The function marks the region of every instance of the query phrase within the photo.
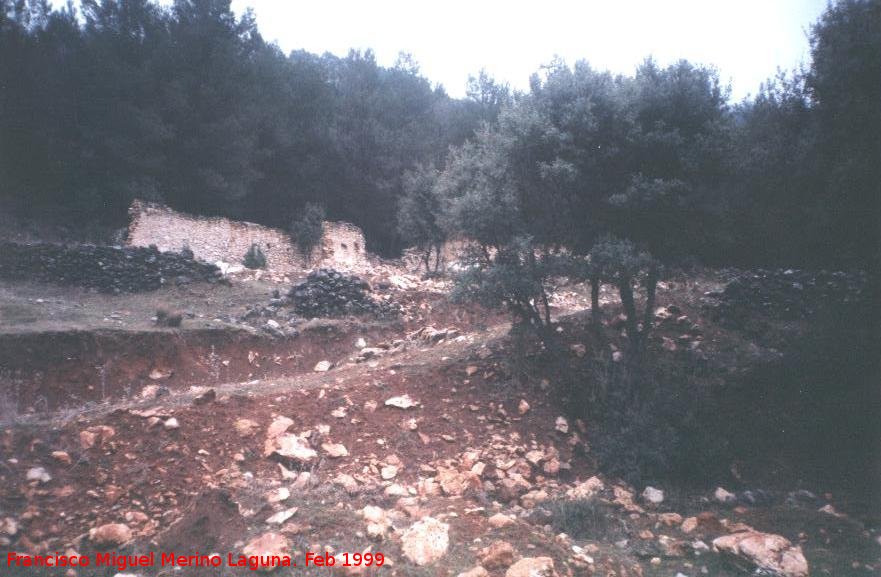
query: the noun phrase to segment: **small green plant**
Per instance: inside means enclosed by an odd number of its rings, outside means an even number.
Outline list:
[[[243,261],[244,266],[250,269],[265,269],[267,263],[265,255],[259,246],[255,243],[253,243],[245,255]]]
[[[157,325],[160,326],[176,328],[181,326],[183,315],[179,312],[174,311],[161,307],[157,309],[155,316]]]
[[[552,516],[552,524],[555,530],[564,532],[572,537],[608,541],[624,533],[614,507],[597,499],[579,499],[575,500],[555,500],[546,505]]]

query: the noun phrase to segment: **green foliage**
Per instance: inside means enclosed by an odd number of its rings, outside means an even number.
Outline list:
[[[515,237],[510,243],[497,249],[491,257],[479,250],[474,250],[463,260],[464,270],[458,275],[451,297],[455,302],[472,301],[489,308],[505,307],[512,314],[516,323],[534,327],[544,330],[550,323],[546,284],[553,274],[559,271],[559,265],[553,255],[540,253],[530,237]]]
[[[73,215],[78,222],[119,226],[133,197],[162,201],[189,212],[227,215],[285,228],[294,209],[319,199],[329,215],[362,226],[371,249],[389,255],[417,237],[435,239],[440,231],[466,235],[487,247],[501,247],[526,234],[539,246],[564,246],[584,256],[603,233],[626,238],[669,265],[693,258],[716,264],[847,264],[863,267],[881,257],[881,227],[876,215],[881,149],[881,9],[877,0],[839,0],[831,4],[811,31],[811,66],[766,85],[755,98],[732,107],[714,69],[681,61],[665,67],[647,59],[632,76],[613,76],[579,60],[571,67],[556,59],[531,78],[529,92],[515,94],[484,71],[469,80],[466,99],[455,100],[420,74],[418,65],[404,53],[392,67],[379,66],[372,51],[352,51],[344,57],[296,52],[286,55],[261,37],[250,11],[236,17],[229,0],[180,0],[168,8],[150,0],[88,0],[53,11],[45,0],[4,1],[0,26],[0,198],[23,216]],[[405,173],[414,167],[439,166],[447,161],[435,185],[439,206]]]
[[[308,262],[311,262],[314,250],[318,246],[322,239],[324,234],[324,225],[325,213],[324,208],[320,205],[312,203],[307,203],[304,207],[299,217],[294,219],[291,223],[289,231],[291,236],[300,252]]]
[[[435,191],[438,173],[433,167],[420,166],[404,174],[403,194],[398,201],[397,226],[401,238],[410,245],[418,248],[422,251],[426,272],[430,272],[430,259],[432,251],[435,250],[435,261],[434,272],[437,272],[440,258],[440,251],[446,238],[446,233],[440,224],[440,201]]]
[[[547,345],[552,337],[547,285],[552,276],[562,272],[558,247],[565,244],[567,234],[575,224],[566,208],[574,193],[576,169],[560,156],[563,145],[560,133],[553,127],[548,117],[527,99],[503,109],[496,127],[486,126],[475,135],[475,139],[450,153],[445,170],[437,180],[436,190],[441,200],[443,225],[449,233],[467,238],[477,244],[465,263],[465,271],[457,279],[456,298],[474,300],[488,306],[507,308],[519,324],[535,327]]]
[[[588,275],[597,275],[601,281],[614,284],[627,280],[638,280],[646,275],[648,268],[654,263],[651,257],[647,252],[639,250],[633,242],[625,239],[619,239],[608,235],[599,239],[589,253],[587,263]]]
[[[699,362],[653,358],[638,365],[614,362],[606,355],[584,360],[569,392],[575,401],[576,414],[590,424],[592,453],[603,470],[609,474],[619,476],[638,486],[672,479],[704,486],[723,472],[730,463],[725,424],[718,418],[723,410],[711,385],[713,380]]]
[[[250,269],[265,269],[267,264],[266,257],[261,248],[254,242],[244,256],[243,261],[244,266]]]
[[[574,538],[611,542],[619,539],[625,535],[625,529],[616,511],[615,506],[597,499],[578,499],[574,500],[555,500],[543,505],[550,511],[552,518],[552,525],[557,532],[562,532]]]
[[[421,75],[412,60],[402,59],[393,67],[379,66],[372,52],[352,52],[344,57],[296,52],[287,55],[261,38],[251,12],[235,15],[228,0],[182,0],[167,8],[152,0],[90,0],[82,2],[80,14],[72,7],[53,12],[41,2],[14,2],[0,24],[0,151],[0,195],[24,216],[75,215],[79,221],[121,225],[132,197],[162,201],[178,209],[201,214],[220,214],[287,229],[291,213],[308,202],[321,201],[330,216],[362,226],[373,251],[393,253],[402,246],[394,223],[398,197],[403,193],[403,171],[410,166],[441,161],[450,144],[460,144],[478,124],[477,103],[453,100]]]
[[[881,3],[876,0],[841,0],[829,6],[810,33],[812,64],[806,78],[807,88],[814,102],[819,131],[819,152],[825,178],[825,194],[834,198],[836,209],[826,216],[835,235],[836,244],[845,251],[845,257],[860,266],[881,267],[881,225],[878,218],[879,203],[878,184],[881,180],[881,137],[878,130],[881,125]]]

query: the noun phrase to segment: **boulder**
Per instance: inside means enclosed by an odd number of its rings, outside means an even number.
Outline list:
[[[505,541],[497,541],[484,548],[478,554],[480,565],[489,570],[500,569],[506,568],[513,564],[516,551],[512,545]]]
[[[643,501],[652,505],[658,505],[664,502],[664,492],[661,490],[647,485],[642,494]]]
[[[732,504],[736,502],[736,495],[732,493],[721,487],[718,487],[714,492],[714,499],[718,502],[722,504]]]
[[[243,438],[254,435],[259,427],[259,424],[252,420],[244,418],[239,418],[234,422],[234,427],[238,435]]]
[[[549,557],[539,557],[531,558],[527,557],[520,560],[509,567],[505,573],[505,577],[556,577],[556,573],[553,559]]]
[[[404,532],[401,539],[403,554],[412,562],[419,566],[423,566],[437,561],[445,555],[449,546],[449,526],[431,517],[425,517],[420,521],[414,524]]]
[[[384,404],[387,406],[403,409],[408,409],[418,405],[419,403],[411,398],[409,395],[405,394],[406,395],[396,396],[392,397],[386,400]]]
[[[103,447],[105,443],[115,435],[115,429],[109,426],[102,425],[98,426],[94,426],[80,432],[80,444],[83,449],[90,449],[96,446]]]
[[[242,553],[247,557],[254,556],[268,558],[275,556],[282,557],[286,555],[290,555],[291,548],[288,539],[280,533],[272,532],[267,532],[253,539],[243,548]],[[268,565],[259,567],[263,571],[271,571],[277,568],[277,566]]]
[[[590,499],[605,489],[604,483],[598,477],[594,476],[586,481],[577,485],[566,492],[567,497],[570,499]]]
[[[787,539],[779,535],[752,531],[746,531],[716,538],[712,544],[715,551],[745,560],[760,570],[782,577],[807,577],[809,573],[808,565],[800,546],[795,546]]]
[[[322,360],[315,365],[313,369],[316,372],[327,372],[333,367],[333,363],[327,360]]]
[[[323,451],[331,458],[340,458],[345,457],[349,455],[347,448],[343,445],[338,443],[323,443],[321,446]]]
[[[281,457],[295,461],[302,464],[309,463],[317,457],[317,452],[306,444],[304,440],[297,435],[285,433],[272,440],[267,456],[274,454]]]
[[[496,513],[488,519],[488,523],[491,527],[496,528],[500,528],[505,527],[514,523],[514,519],[507,515],[500,513]]]
[[[127,525],[119,523],[112,523],[93,528],[89,532],[89,539],[98,547],[109,547],[118,546],[128,542],[132,539],[132,531]]]

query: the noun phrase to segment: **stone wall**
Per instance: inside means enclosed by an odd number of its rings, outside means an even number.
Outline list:
[[[110,293],[135,292],[155,290],[169,283],[182,284],[197,281],[214,281],[221,277],[219,269],[213,265],[201,262],[175,252],[161,252],[153,248],[82,245],[69,246],[47,243],[30,244],[0,243],[0,278],[17,281],[25,280],[87,287]]]
[[[252,244],[257,244],[267,257],[267,269],[284,273],[320,266],[327,266],[345,270],[356,270],[366,265],[368,257],[362,231],[357,227],[345,222],[324,222],[325,233],[320,246],[309,265],[284,232],[252,223],[238,221],[217,217],[199,217],[177,212],[165,206],[135,200],[130,209],[130,221],[127,243],[132,246],[147,246],[154,245],[162,251],[179,251],[185,246],[192,250],[196,258],[213,263],[220,261],[239,265]]]

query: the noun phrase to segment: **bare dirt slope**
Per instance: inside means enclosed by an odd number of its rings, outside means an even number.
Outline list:
[[[663,499],[596,471],[585,425],[565,417],[549,375],[517,372],[504,318],[475,311],[462,311],[418,287],[394,294],[406,306],[403,320],[394,323],[318,322],[291,340],[237,327],[225,328],[231,346],[214,345],[215,364],[237,375],[232,379],[199,373],[211,348],[166,360],[168,373],[151,380],[152,365],[134,362],[128,379],[139,386],[78,407],[49,412],[33,406],[7,420],[0,439],[0,548],[30,553],[115,551],[132,554],[153,551],[222,555],[223,568],[189,567],[184,575],[252,575],[247,567],[227,567],[227,554],[287,552],[298,567],[275,569],[279,576],[328,570],[304,566],[306,552],[383,553],[383,568],[337,567],[333,570],[351,574],[432,575],[533,575],[535,567],[552,563],[558,575],[750,575],[757,566],[799,576],[803,561],[812,575],[871,575],[881,566],[879,543],[862,522],[831,509],[822,512],[806,495],[780,496],[755,505],[664,487]],[[272,292],[260,284],[239,289],[188,287],[194,335],[208,328],[216,311],[228,305],[243,311]],[[108,301],[110,310],[128,311],[119,330],[139,334],[157,332],[144,318],[158,301],[181,297],[171,291]],[[706,327],[703,339],[710,354],[744,354],[733,338]],[[583,286],[557,290],[559,314],[585,306]],[[662,289],[661,303],[677,299],[687,309],[690,295],[707,287],[672,284]],[[83,308],[90,319],[65,320],[75,326],[101,327],[99,296]],[[561,336],[568,345],[583,345],[580,320],[562,321]],[[33,287],[4,287],[18,307],[35,307]],[[41,286],[54,311],[76,309],[61,294]],[[656,347],[675,341],[682,329],[674,324],[658,331]],[[731,536],[761,541],[746,554],[730,547]],[[143,575],[170,575],[170,567],[122,570]],[[113,570],[81,569],[79,575],[113,575]],[[135,339],[126,354],[134,359],[143,341]],[[236,341],[243,330],[257,341]],[[179,333],[158,331],[165,340]]]

